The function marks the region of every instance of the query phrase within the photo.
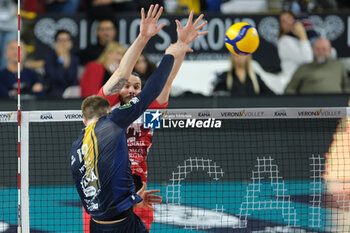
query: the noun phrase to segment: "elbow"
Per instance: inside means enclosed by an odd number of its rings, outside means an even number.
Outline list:
[[[158,104],[162,106],[168,103],[169,99],[169,97],[168,96],[164,97],[163,96],[159,96],[156,100],[157,100]]]

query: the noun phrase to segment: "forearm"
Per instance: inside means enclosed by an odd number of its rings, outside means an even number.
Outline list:
[[[118,93],[120,90],[128,80],[129,77],[137,61],[137,60],[150,38],[148,37],[141,36],[139,35],[133,43],[128,49],[121,61],[117,70],[113,73],[111,77],[104,86],[103,89],[103,93],[106,95],[112,95]]]
[[[114,109],[110,115],[111,119],[118,125],[123,128],[127,127],[141,115],[149,106],[156,98],[159,95],[165,84],[173,66],[174,61],[174,57],[171,55],[165,55],[162,60],[160,64],[154,73],[150,77],[147,82],[140,94],[137,95],[134,99],[129,102],[129,107],[122,109],[118,108]]]
[[[155,72],[151,75],[141,93],[143,101],[146,101],[145,106],[148,107],[156,98],[160,94],[164,87],[168,79],[170,73],[173,68],[174,61],[174,57],[173,56],[168,54],[164,56],[159,66]]]

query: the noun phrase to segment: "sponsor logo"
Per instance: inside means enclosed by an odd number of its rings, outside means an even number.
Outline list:
[[[222,112],[221,111],[221,116],[224,117],[261,117],[265,114],[264,113],[263,111],[251,111],[241,110],[243,111]]]
[[[51,113],[44,113],[40,115],[40,119],[43,120],[53,119],[53,117]]]
[[[339,116],[341,115],[341,111],[326,111],[322,109],[318,109],[320,110],[310,111],[300,111],[298,112],[298,116],[317,116],[315,117],[320,116],[327,116],[325,117],[335,116],[333,117]]]
[[[158,109],[157,111],[148,111],[144,112],[144,116],[143,114],[144,120],[144,124],[143,122],[144,129],[159,129],[161,125],[161,114]]]
[[[130,108],[132,105],[129,103],[127,103],[123,105],[118,108],[119,109],[123,110],[124,109]]]
[[[287,116],[287,114],[285,110],[281,110],[274,112],[274,116]]]
[[[203,112],[198,112],[198,117],[210,117],[210,112],[208,111],[201,111]]]
[[[83,119],[83,118],[82,114],[65,114],[65,119]]]
[[[137,97],[133,97],[129,102],[131,104],[135,104],[139,102],[139,99]]]
[[[13,114],[13,112],[9,113],[3,114],[5,113],[0,114],[0,121],[6,121],[10,120]]]
[[[182,119],[192,118],[192,115],[190,115],[186,112],[177,112],[179,113],[169,112],[167,111],[162,114],[162,117],[164,113],[164,117],[165,115],[168,119],[177,118],[184,118]]]

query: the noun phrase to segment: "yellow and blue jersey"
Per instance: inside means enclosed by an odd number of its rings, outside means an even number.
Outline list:
[[[114,110],[83,129],[78,139],[73,143],[71,153],[71,167],[75,183],[78,193],[87,212],[96,220],[108,220],[131,208],[135,204],[142,200],[135,192],[135,187],[132,176],[126,138],[126,128],[141,115],[156,98],[159,95],[165,84],[173,65],[174,59],[172,55],[165,55],[162,60],[158,68],[151,76],[140,94],[135,97],[128,103]]]

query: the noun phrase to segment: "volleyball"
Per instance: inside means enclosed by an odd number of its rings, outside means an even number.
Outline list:
[[[259,36],[257,30],[251,25],[247,23],[243,22],[238,22],[240,23],[236,23],[229,27],[229,28],[226,32],[225,40],[225,44],[228,50],[232,53],[239,56],[251,54],[255,52],[259,45],[260,39],[259,41]]]

